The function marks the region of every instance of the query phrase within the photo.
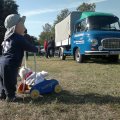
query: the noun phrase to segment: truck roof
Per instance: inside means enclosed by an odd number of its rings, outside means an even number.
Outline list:
[[[116,16],[110,13],[95,12],[82,12],[82,14],[80,18],[80,20],[84,19],[91,16]]]

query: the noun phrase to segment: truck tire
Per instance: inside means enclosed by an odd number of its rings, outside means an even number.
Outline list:
[[[78,47],[75,52],[75,59],[77,63],[83,63],[84,62],[84,58],[85,56],[80,54],[80,51]]]
[[[118,62],[119,58],[119,55],[110,55],[108,58],[108,62]]]
[[[61,55],[59,55],[61,60],[65,60],[66,59],[66,55],[63,54],[63,50],[61,48],[59,54]]]

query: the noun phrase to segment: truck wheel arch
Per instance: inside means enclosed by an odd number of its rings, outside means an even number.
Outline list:
[[[80,48],[77,48],[75,52],[75,59],[77,62],[78,63],[83,63],[85,59],[85,55],[81,54],[80,52]]]

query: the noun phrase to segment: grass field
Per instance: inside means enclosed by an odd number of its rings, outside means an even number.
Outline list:
[[[44,70],[49,72],[49,78],[53,78],[59,80],[60,83],[63,89],[63,90],[59,95],[57,94],[44,95],[44,97],[42,97],[36,100],[31,100],[30,96],[29,95],[25,95],[25,97],[23,101],[16,103],[7,103],[3,101],[0,101],[0,120],[120,120],[120,62],[116,64],[109,64],[104,61],[96,61],[92,62],[90,61],[86,63],[80,64],[76,63],[73,59],[69,58],[64,61],[59,60],[59,58],[55,58],[49,59],[37,57],[37,71],[41,71]],[[29,57],[28,64],[28,66],[34,69],[34,66],[33,57]]]

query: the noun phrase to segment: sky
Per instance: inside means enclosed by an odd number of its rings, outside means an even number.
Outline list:
[[[46,24],[44,23],[48,23],[52,25],[57,16],[60,12],[62,10],[66,8],[67,8],[71,11],[75,11],[77,7],[83,3],[84,2],[91,3],[95,3],[96,5],[96,11],[99,12],[113,13],[114,14],[120,18],[120,0],[15,0],[18,5],[19,5],[18,12],[19,12],[21,16],[26,16],[26,20],[25,25],[28,31],[28,35],[29,34],[38,38],[43,29],[41,28]]]

